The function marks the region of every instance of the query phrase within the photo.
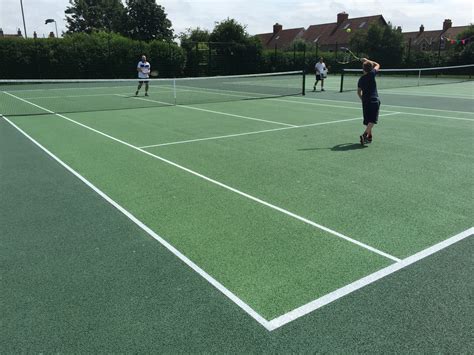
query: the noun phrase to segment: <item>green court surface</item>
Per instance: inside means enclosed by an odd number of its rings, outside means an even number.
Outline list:
[[[0,123],[2,179],[2,249],[6,338],[1,340],[6,351],[59,352],[82,351],[340,351],[467,351],[472,345],[473,247],[474,83],[468,82],[425,87],[380,90],[382,105],[373,143],[363,148],[357,141],[362,130],[360,103],[353,92],[337,93],[337,81],[326,81],[326,92],[252,100],[161,106],[163,91],[150,89],[150,96],[136,98],[69,88],[61,91],[62,98],[48,91],[16,90],[13,96],[4,91],[0,95],[5,107],[17,104],[41,115],[4,115]],[[66,95],[74,102],[72,112],[56,114]],[[213,95],[213,88],[206,87],[199,95]]]

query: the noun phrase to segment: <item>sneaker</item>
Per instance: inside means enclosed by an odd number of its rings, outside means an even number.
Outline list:
[[[322,87],[321,91],[325,91],[324,87],[323,89]]]
[[[369,141],[367,134],[364,132],[360,137],[360,141],[361,145],[363,145],[364,147],[364,145],[369,143],[372,141]]]
[[[311,91],[316,92],[316,87],[313,87],[313,90]]]
[[[149,96],[148,93],[145,93],[145,96]]]
[[[372,135],[368,136],[366,138],[367,143],[371,143],[372,141]]]
[[[138,96],[138,91],[136,91],[135,94],[135,96]]]

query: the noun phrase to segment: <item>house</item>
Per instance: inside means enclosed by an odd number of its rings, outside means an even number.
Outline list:
[[[2,28],[0,28],[0,38],[23,38],[23,36],[20,29],[18,29],[16,34],[5,34]]]
[[[444,19],[442,30],[435,30],[425,31],[424,26],[420,25],[419,31],[411,32],[404,32],[403,35],[406,45],[410,50],[427,51],[437,51],[449,49],[450,44],[447,38],[454,39],[456,38],[458,34],[466,30],[470,26],[462,26],[452,27],[452,21],[449,19]]]
[[[349,15],[344,12],[337,14],[337,21],[333,23],[329,23],[309,26],[307,30],[303,28],[298,28],[283,30],[283,26],[277,23],[273,26],[273,33],[256,34],[265,49],[278,49],[290,47],[294,40],[301,38],[309,44],[315,45],[322,50],[333,51],[337,51],[337,47],[348,46],[350,35],[357,31],[367,30],[370,25],[374,23],[387,26],[387,23],[382,15],[368,16],[349,19]],[[351,32],[346,31],[350,28]]]
[[[302,36],[303,39],[308,43],[316,46],[320,49],[326,51],[337,51],[338,47],[344,46],[348,46],[350,37],[355,32],[368,29],[371,24],[379,24],[384,26],[388,25],[382,15],[378,15],[354,18],[349,18],[348,14],[344,12],[337,14],[337,21],[333,23],[329,23],[309,26]],[[350,28],[351,29],[350,33],[346,30]]]
[[[256,35],[260,40],[264,49],[282,49],[289,48],[295,40],[301,37],[305,31],[303,27],[299,28],[287,29],[283,30],[283,26],[277,22],[273,27],[273,33],[268,33],[258,34]]]

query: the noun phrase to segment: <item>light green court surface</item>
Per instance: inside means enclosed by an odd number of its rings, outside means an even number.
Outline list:
[[[430,91],[425,88],[407,89],[406,96],[399,95],[402,90],[381,92],[382,100],[380,123],[374,130],[374,143],[364,148],[358,144],[358,136],[362,131],[360,106],[353,94],[331,92],[334,83],[328,83],[328,93],[310,93],[305,97],[288,97],[186,106],[154,107],[134,109],[49,115],[6,117],[12,122],[151,229],[265,319],[271,320],[447,239],[472,227],[474,146],[473,83],[441,85]],[[432,106],[429,100],[437,100],[443,87],[450,92],[438,105],[448,102],[450,107]],[[35,100],[31,93],[14,93],[48,109],[44,99]],[[160,93],[151,89],[149,100],[160,100]],[[459,98],[454,98],[455,90],[459,90]]]

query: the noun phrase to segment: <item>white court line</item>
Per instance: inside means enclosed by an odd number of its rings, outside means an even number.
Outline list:
[[[409,95],[427,97],[445,98],[454,99],[464,99],[473,100],[474,96],[465,95],[445,94],[436,94],[438,95],[430,94],[423,94],[412,92],[388,91],[392,89],[383,89],[379,91],[384,94],[404,95],[405,96]]]
[[[73,95],[53,96],[48,96],[28,97],[24,97],[25,100],[46,99],[52,99],[71,98],[91,97],[111,96],[114,96],[114,94],[110,93],[106,94],[95,94],[77,95]]]
[[[10,93],[6,92],[5,93],[22,101],[30,104],[47,112],[55,115],[82,127],[122,144],[175,167],[228,190],[268,207],[307,224],[317,228],[342,239],[387,258],[397,262],[401,260],[400,259],[364,243],[346,236],[336,231],[317,223],[277,206],[232,187],[223,183],[201,174],[183,166],[164,158],[149,152],[131,144],[88,126],[65,116],[52,111],[18,97]]]
[[[401,108],[420,110],[436,111],[453,113],[453,112],[457,113],[468,114],[474,115],[474,112],[464,111],[446,110],[442,109],[424,108],[422,107],[404,106],[397,105],[383,104],[383,106]],[[305,96],[307,97],[301,98],[303,97],[293,97],[299,100],[304,99],[308,100],[317,101],[326,101],[340,103],[347,103],[359,106],[360,108],[360,103],[358,102],[342,100],[324,99],[309,97]]]
[[[222,293],[264,327],[270,331],[267,319],[265,319],[242,300],[192,261],[142,222],[131,213],[94,185],[88,180],[47,149],[8,119],[7,117],[0,115],[5,120],[56,161],[67,170],[123,214],[149,235],[155,239],[173,254],[177,257]]]
[[[470,121],[474,122],[474,119],[449,116],[441,115],[436,115],[421,113],[416,113],[401,111],[394,111],[382,109],[381,108],[380,112],[397,113],[409,115],[421,116],[428,117],[442,118],[455,120]],[[353,107],[349,106],[334,105],[330,104],[325,104],[310,102],[297,101],[278,99],[269,99],[272,100],[276,100],[291,103],[295,103],[299,104],[316,106],[331,107],[343,109],[357,110],[361,110],[360,102],[358,107],[354,106]],[[394,106],[392,105],[386,105],[382,104],[382,106]],[[335,101],[333,100],[325,100],[328,101]],[[398,107],[403,107],[401,106],[395,106]],[[425,110],[430,110],[429,108]]]
[[[294,104],[301,104],[317,106],[348,109],[355,110],[360,110],[361,108],[360,103],[357,103],[349,101],[345,101],[321,99],[312,98],[295,96],[294,98],[298,99],[298,101],[285,99],[268,97],[267,99],[272,101],[276,101],[289,103]],[[474,119],[456,117],[450,116],[426,114],[418,113],[414,113],[399,111],[393,111],[382,109],[381,112],[396,113],[394,112],[410,115],[415,115],[428,117],[452,119],[452,120],[473,121]],[[238,97],[247,98],[252,98],[253,96],[244,95],[240,94],[231,94],[214,91],[211,89],[194,90],[190,89],[179,89],[178,87],[177,91],[185,91],[215,94],[226,96]],[[318,100],[336,102],[341,102],[355,104],[358,106],[344,106],[332,104],[326,104],[311,102],[304,102],[300,100],[308,100]],[[412,109],[435,110],[433,109],[417,108],[413,107],[388,105],[383,104],[383,106],[398,107]],[[436,110],[437,111],[450,112],[467,113],[471,114],[471,112],[462,111],[458,111]],[[265,97],[264,94],[257,94],[263,97]],[[193,107],[191,106],[179,106],[182,107]],[[230,90],[225,90],[231,92],[237,92]]]
[[[194,107],[193,106],[177,105],[177,107],[188,109],[195,110],[217,114],[233,117],[240,118],[248,120],[259,121],[274,124],[281,125],[289,127],[298,127],[295,125],[273,121],[261,119],[245,116],[227,113],[225,112],[211,110]],[[151,102],[161,103],[163,104],[166,102],[157,101],[159,100],[148,99],[140,97],[131,97],[134,99]]]
[[[269,322],[270,330],[274,330],[309,313],[314,311],[351,293],[377,281],[404,268],[456,243],[474,234],[474,226],[458,234],[439,243],[421,251],[396,263],[360,279],[317,299],[295,309],[270,321]]]
[[[274,330],[348,294],[353,292],[405,267],[431,255],[461,240],[466,238],[474,233],[474,227],[405,259],[398,262],[386,268],[365,277],[333,292],[274,319],[269,322],[229,290],[175,248],[125,209],[69,166],[31,137],[12,122],[5,117],[0,115],[4,119],[65,168],[78,178],[142,229],[159,242],[216,288],[259,323],[269,331]]]
[[[333,124],[337,123],[348,122],[356,120],[361,120],[363,117],[357,117],[355,118],[338,120],[322,122],[303,125],[292,127],[286,127],[264,130],[258,131],[254,131],[243,133],[218,136],[196,139],[171,142],[151,145],[144,146],[138,147],[142,149],[164,146],[172,145],[189,143],[201,141],[214,140],[228,138],[250,135],[279,131],[293,129],[311,127],[316,126]],[[394,113],[382,114],[378,117],[386,116],[390,116],[400,113],[396,112]]]

